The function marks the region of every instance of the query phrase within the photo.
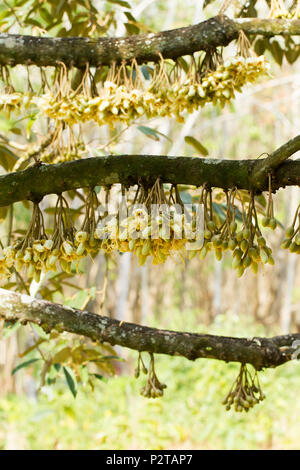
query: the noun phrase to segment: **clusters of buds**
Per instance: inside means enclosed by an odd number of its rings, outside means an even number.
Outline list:
[[[157,264],[164,263],[169,256],[176,252],[183,253],[188,239],[183,237],[182,228],[184,225],[185,233],[189,233],[192,229],[191,224],[185,221],[185,214],[176,212],[175,208],[172,204],[182,204],[177,188],[172,187],[169,198],[166,197],[161,181],[158,178],[156,182],[151,188],[146,188],[140,185],[137,190],[132,208],[129,207],[129,215],[120,221],[117,217],[107,221],[96,228],[95,234],[95,238],[102,239],[102,249],[108,252],[115,250],[122,252],[133,252],[137,257],[140,265],[144,264],[149,256],[153,256],[153,264]],[[162,213],[152,214],[152,208],[162,207]]]
[[[164,264],[169,256],[177,255],[182,259],[198,255],[202,260],[209,252],[214,251],[216,258],[221,261],[224,251],[232,251],[232,266],[240,278],[249,266],[256,273],[260,265],[274,264],[272,252],[260,230],[257,211],[262,212],[262,206],[253,192],[241,191],[234,189],[218,193],[216,199],[225,198],[226,205],[213,203],[212,189],[205,184],[196,199],[200,204],[183,205],[177,185],[172,185],[168,190],[158,178],[153,186],[140,182],[136,191],[132,193],[129,206],[125,203],[124,212],[121,207],[118,212],[99,214],[99,200],[93,188],[88,192],[85,201],[85,212],[79,229],[75,229],[67,199],[62,195],[58,196],[54,214],[54,228],[46,232],[42,213],[38,204],[34,203],[32,219],[25,237],[0,251],[0,274],[2,279],[8,279],[14,268],[19,272],[25,270],[29,277],[38,281],[42,272],[62,270],[68,273],[77,272],[81,259],[87,257],[95,257],[101,249],[106,255],[115,252],[131,252],[135,254],[141,266],[151,257],[154,264]],[[293,224],[287,231],[287,237],[282,246],[296,253],[300,244],[300,216],[298,207]],[[263,220],[263,225],[275,228],[272,193],[270,188],[266,214]],[[106,204],[108,206],[109,190],[106,190]],[[121,195],[125,196],[124,186]],[[297,219],[299,224],[295,227]]]
[[[53,134],[45,147],[45,151],[39,155],[39,159],[45,163],[54,163],[52,164],[80,159],[86,152],[86,147],[83,140],[82,131],[81,127],[79,125],[79,130],[75,135],[74,129],[69,126],[65,126],[63,122],[53,130]]]
[[[266,241],[261,232],[259,225],[256,207],[256,202],[254,193],[246,194],[244,197],[248,199],[248,207],[245,209],[245,201],[243,200],[243,193],[236,190],[225,191],[227,208],[225,220],[218,224],[216,215],[214,214],[211,189],[204,186],[202,192],[201,198],[204,208],[204,244],[198,254],[202,260],[210,251],[214,250],[217,259],[221,260],[224,252],[228,250],[232,251],[233,260],[232,263],[232,268],[237,270],[238,277],[242,276],[247,268],[251,267],[256,274],[260,264],[274,264],[271,248],[267,246]],[[238,195],[238,200],[241,210],[238,209],[235,199]],[[237,219],[241,219],[240,230],[238,230],[238,224]]]
[[[93,254],[100,249],[96,240],[91,237],[89,228],[93,224],[92,219],[88,217],[88,223],[85,218],[82,230],[76,231],[72,221],[70,210],[66,200],[61,194],[58,198],[54,218],[54,228],[51,238],[47,237],[45,230],[43,216],[38,204],[34,203],[33,212],[31,222],[25,237],[12,245],[5,248],[0,255],[0,273],[2,278],[8,278],[11,274],[13,267],[18,272],[25,270],[29,278],[39,282],[41,273],[45,273],[49,271],[57,272],[59,264],[64,272],[71,273],[72,263],[75,263],[76,270],[81,259],[89,254]],[[89,230],[85,230],[87,226]]]
[[[244,411],[248,412],[250,408],[257,404],[265,398],[265,396],[262,392],[258,377],[257,370],[253,376],[247,368],[247,364],[241,364],[239,373],[228,394],[225,398],[222,403],[226,408],[226,410],[230,410],[231,406],[233,406],[236,412],[240,412]]]
[[[47,239],[45,231],[43,216],[38,204],[34,203],[31,221],[25,237],[14,244],[6,248],[3,252],[10,267],[14,266],[17,272],[20,272],[23,268],[27,270],[28,277],[33,279],[38,282],[40,279],[40,275],[45,265],[47,257],[51,250],[53,245],[52,241]]]
[[[153,353],[149,353],[150,359],[149,370],[145,365],[142,358],[141,353],[139,353],[138,358],[138,364],[135,370],[135,376],[137,379],[140,375],[140,371],[142,370],[144,374],[148,373],[147,382],[145,386],[141,389],[141,395],[147,398],[157,398],[163,396],[164,390],[167,386],[167,385],[160,382],[156,374],[155,369],[154,357]]]
[[[269,174],[269,190],[267,207],[266,209],[266,213],[262,220],[262,225],[263,227],[267,227],[273,230],[275,230],[277,226],[277,222],[275,217],[274,216],[274,208],[272,195],[271,174]]]
[[[46,115],[58,122],[62,121],[70,125],[80,122],[95,121],[100,125],[107,124],[114,126],[118,122],[129,123],[145,114],[148,119],[161,116],[176,116],[178,120],[182,121],[182,113],[186,111],[191,113],[209,102],[223,106],[233,98],[236,90],[240,92],[242,87],[247,83],[256,81],[258,77],[268,72],[268,65],[263,55],[259,57],[254,56],[250,57],[237,56],[216,67],[216,69],[202,73],[194,69],[193,63],[185,79],[176,74],[176,80],[172,83],[166,72],[161,70],[148,86],[142,79],[122,84],[118,83],[120,73],[105,82],[99,92],[98,96],[90,96],[85,93],[70,92],[65,95],[58,95],[51,92],[36,98],[36,104]],[[161,68],[165,67],[163,61]],[[138,84],[141,88],[136,88]]]
[[[20,113],[27,109],[31,103],[33,98],[31,93],[11,92],[13,93],[0,93],[0,112],[5,114],[9,119],[11,112],[16,112]]]
[[[31,103],[49,117],[55,121],[57,127],[91,121],[96,121],[99,125],[108,124],[114,127],[116,123],[121,122],[129,123],[143,115],[149,119],[155,117],[174,116],[180,121],[184,120],[182,114],[186,111],[193,112],[207,103],[219,104],[223,106],[233,98],[236,91],[240,92],[245,84],[256,81],[258,77],[268,73],[268,65],[264,56],[257,57],[250,49],[250,44],[244,34],[240,31],[237,49],[237,55],[224,63],[221,54],[215,51],[208,51],[197,59],[192,55],[188,70],[184,71],[180,60],[172,65],[162,58],[158,64],[144,76],[135,59],[129,66],[125,62],[118,66],[113,62],[105,79],[97,87],[88,66],[83,74],[82,81],[76,90],[72,88],[70,72],[62,62],[56,74],[56,80],[52,88],[45,92],[45,80],[42,86],[43,93],[38,96],[31,93],[22,94],[15,92],[10,94],[4,93],[0,98],[0,109],[17,110]]]
[[[99,125],[108,124],[113,127],[119,122],[129,123],[144,115],[149,119],[154,117],[175,116],[182,122],[182,113],[186,111],[191,113],[210,102],[215,105],[219,104],[223,107],[228,102],[234,98],[236,91],[240,92],[245,83],[256,81],[258,77],[268,72],[268,65],[264,56],[256,57],[249,57],[237,56],[216,67],[213,71],[200,74],[191,68],[186,79],[178,78],[172,84],[166,74],[160,73],[162,84],[157,76],[149,86],[145,82],[139,81],[140,88],[135,88],[136,84],[118,84],[110,80],[105,81],[97,96],[71,91],[65,94],[50,91],[40,96],[33,96],[16,92],[9,94],[0,94],[0,111],[6,111],[7,113],[20,111],[32,104],[58,123],[64,122],[70,126],[89,121],[96,121]]]
[[[4,248],[3,249],[1,245],[0,258],[0,279],[5,280],[9,279],[11,275],[11,269],[13,268],[15,261],[15,252],[11,246]]]
[[[284,0],[271,0],[270,12],[269,13],[270,18],[275,18],[273,19],[283,18],[290,19],[294,17],[296,18],[298,17],[297,13],[297,9],[294,13],[289,12],[287,8],[285,7]]]
[[[299,204],[296,210],[294,218],[292,225],[287,228],[285,233],[286,237],[281,243],[281,248],[285,249],[289,249],[289,251],[293,253],[300,254],[300,204]]]

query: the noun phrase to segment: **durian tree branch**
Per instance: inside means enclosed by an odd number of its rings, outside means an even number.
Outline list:
[[[23,323],[32,322],[40,325],[47,331],[54,329],[88,337],[97,342],[106,342],[112,345],[118,345],[141,352],[145,351],[173,356],[182,356],[190,360],[194,360],[198,358],[210,358],[230,362],[250,363],[258,370],[263,368],[276,367],[297,357],[297,350],[293,344],[295,340],[300,340],[300,334],[293,334],[270,338],[239,338],[156,329],[131,323],[123,322],[86,311],[83,311],[9,291],[0,288],[0,317],[12,322],[19,321]]]
[[[257,193],[268,189],[268,178],[267,173],[263,171],[263,178],[256,179],[256,172],[261,170],[273,155],[280,161],[277,150],[266,159],[236,160],[146,155],[116,155],[96,157],[50,165],[35,165],[25,170],[0,176],[0,207],[27,199],[38,202],[45,196],[49,194],[59,194],[65,191],[75,189],[100,185],[107,186],[118,183],[130,186],[141,182],[152,185],[159,176],[166,183],[191,185],[197,187],[205,183],[210,186],[226,189],[235,188],[249,190],[254,189]],[[300,160],[285,161],[272,171],[272,190],[291,185],[300,185]],[[295,152],[300,146],[300,139],[298,137],[281,147],[284,155],[291,154],[291,147]]]
[[[58,38],[27,36],[12,34],[0,34],[0,65],[21,65],[55,66],[60,62],[78,67],[84,67],[87,62],[92,66],[108,65],[114,62],[130,61],[135,58],[139,63],[152,61],[156,62],[160,60],[161,55],[165,58],[175,59],[181,56],[189,55],[201,50],[209,50],[221,46],[227,46],[230,42],[238,37],[238,31],[242,30],[247,34],[270,37],[276,35],[300,35],[300,20],[272,19],[264,19],[252,18],[232,20],[221,14],[195,25],[157,33],[144,34],[118,38],[100,38],[68,37]]]
[[[258,187],[262,187],[266,184],[266,180],[269,173],[273,174],[273,170],[279,166],[286,160],[300,149],[300,134],[293,139],[284,144],[273,152],[265,159],[259,162],[252,175],[252,178],[257,188]]]

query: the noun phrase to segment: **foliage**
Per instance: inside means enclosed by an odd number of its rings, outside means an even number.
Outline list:
[[[6,136],[1,136],[0,162],[3,172],[23,169],[34,160],[35,164],[63,162],[87,156],[90,149],[79,126],[74,132],[73,127],[92,121],[101,127],[109,123],[111,140],[118,139],[116,129],[121,124],[129,125],[144,116],[148,119],[175,116],[180,123],[184,121],[186,111],[191,113],[209,102],[216,106],[217,112],[248,82],[254,82],[259,75],[266,74],[268,68],[264,57],[249,56],[249,44],[239,37],[237,57],[223,63],[221,54],[211,51],[188,60],[181,58],[173,62],[162,60],[155,66],[139,65],[134,61],[93,70],[87,65],[86,70],[67,70],[65,64],[59,64],[52,74],[40,69],[40,77],[32,80],[28,71],[27,81],[18,77],[18,73],[5,67],[1,71],[3,86],[0,102],[0,127]],[[12,232],[13,209],[1,209],[0,220],[7,218],[8,227],[7,244],[0,256],[0,272],[6,280],[13,274],[16,279],[7,283],[5,287],[28,289],[29,284],[40,283],[42,273],[51,272],[48,285],[40,290],[44,298],[53,299],[57,292],[63,293],[63,286],[72,286],[68,279],[78,272],[79,261],[83,256],[94,258],[100,248],[108,255],[111,251],[134,252],[142,265],[150,255],[156,263],[165,262],[171,251],[182,250],[182,243],[174,241],[177,229],[173,222],[171,242],[165,243],[164,234],[160,234],[159,243],[151,243],[149,234],[146,241],[136,243],[133,239],[109,238],[111,226],[104,226],[105,240],[101,243],[95,214],[97,207],[97,193],[93,189],[87,194],[76,193],[84,204],[73,210],[64,196],[59,195],[56,206],[48,208],[45,212],[54,214],[54,226],[46,231],[39,204],[34,203],[33,215],[27,231]],[[48,333],[46,329],[31,324],[34,341],[27,345],[19,362],[13,370],[14,375],[33,370],[40,375],[40,389],[51,397],[60,397],[62,403],[55,405],[59,413],[65,405],[70,416],[77,417],[77,406],[93,410],[87,402],[87,387],[93,388],[99,379],[102,399],[100,410],[105,417],[108,400],[108,390],[102,385],[103,376],[114,374],[113,362],[119,359],[109,347],[75,339],[69,344],[69,337],[60,331]],[[108,0],[100,14],[93,2],[68,0],[63,2],[32,0],[7,0],[0,10],[0,32],[30,33],[38,35],[98,37],[111,34],[117,27],[116,11],[122,11],[123,25],[129,35],[150,30],[141,22],[136,20],[130,11],[130,4],[122,0]],[[274,264],[271,248],[267,246],[258,223],[257,212],[264,210],[254,192],[238,194],[241,203],[235,204],[236,190],[227,191],[218,199],[212,200],[212,190],[204,185],[202,191],[205,214],[205,243],[200,255],[203,259],[212,249],[219,261],[223,256],[223,252],[229,249],[233,252],[233,265],[240,277],[250,265],[256,273],[259,265]],[[275,40],[258,38],[254,45],[255,51],[261,54],[268,50],[280,66],[284,56],[292,64],[300,53],[298,44],[286,37],[282,44]],[[181,367],[190,388],[197,383],[195,366],[176,359],[173,366],[160,359],[167,372],[181,377]],[[234,392],[240,400],[240,390],[245,393],[238,405],[247,409],[245,398],[261,388],[248,377],[242,364],[240,379]],[[224,367],[208,364],[203,367],[202,387],[210,387],[206,377],[212,377],[222,390],[227,377]],[[148,397],[161,396],[165,387],[157,378],[151,356],[148,380],[142,391]],[[278,223],[274,216],[271,174],[268,203],[262,225],[275,230]],[[271,17],[299,17],[299,6],[289,13],[283,7],[280,0],[271,1]],[[282,246],[298,253],[300,249],[299,226],[293,226]],[[115,387],[120,386],[122,391],[136,388],[131,379],[118,378],[111,382],[114,399],[120,396]],[[113,403],[114,411],[127,418],[119,426],[133,439],[127,423],[131,414],[123,408],[125,401]],[[148,126],[138,124],[137,131],[155,142],[166,135]],[[186,136],[184,141],[205,157],[209,151],[194,136]],[[175,404],[171,399],[164,405],[146,405],[144,420],[148,419],[149,409],[167,410],[165,418],[169,417],[169,403]],[[154,190],[139,184],[136,196],[142,191],[142,202],[150,202]],[[190,394],[184,386],[173,387],[176,403]],[[13,402],[22,409],[26,401],[13,399],[3,403],[3,418],[9,419],[5,412]],[[41,439],[29,425],[32,447],[41,446]],[[192,423],[193,433],[197,428],[192,417],[196,408],[191,404],[191,414],[183,412],[183,416]],[[215,392],[202,396],[204,408],[214,401]],[[194,437],[181,423],[182,435],[193,445]],[[157,180],[159,202],[165,198],[163,182]],[[3,337],[10,335],[21,326],[17,324],[3,330]],[[145,438],[149,445],[159,445],[151,435],[157,422]],[[256,13],[255,2],[250,2],[251,9],[241,11],[238,16],[248,16],[249,11]],[[42,123],[43,133],[36,125],[39,110],[45,115]],[[80,229],[76,231],[72,220],[82,216],[83,220]],[[39,404],[31,407],[46,407],[46,401],[41,394]],[[180,190],[176,187],[174,202],[181,202]],[[113,445],[109,437],[105,436],[101,445]],[[78,405],[70,402],[71,396],[78,397]],[[49,427],[55,425],[50,410]],[[162,424],[163,429],[172,434],[171,428]],[[21,278],[25,269],[30,280]],[[22,135],[27,145],[18,142]],[[136,219],[130,221],[136,230]],[[12,133],[16,142],[8,140]],[[67,196],[73,202],[74,193]],[[158,432],[161,443],[165,439]],[[201,439],[206,440],[206,429]],[[61,267],[64,273],[55,272]],[[66,384],[70,395],[65,394]],[[148,433],[144,422],[144,434]],[[73,444],[67,440],[66,446]],[[49,389],[54,384],[58,387]]]
[[[228,391],[228,383],[232,382],[238,371],[238,365],[232,363],[226,366],[218,361],[210,360],[201,360],[190,362],[180,358],[168,358],[159,356],[156,364],[160,377],[169,384],[163,398],[148,401],[137,393],[144,379],[134,379],[132,374],[119,376],[106,381],[98,381],[92,397],[88,387],[79,387],[76,401],[62,385],[56,388],[45,386],[37,399],[11,395],[0,400],[0,448],[5,446],[5,437],[8,432],[15,434],[19,443],[30,449],[190,449],[262,449],[266,448],[283,449],[299,449],[299,407],[298,392],[300,384],[297,363],[290,363],[275,370],[268,370],[261,374],[260,380],[268,399],[245,415],[230,411],[225,414],[221,402]],[[218,317],[209,331],[216,334],[257,335],[266,333],[263,328],[248,321],[243,323],[230,315]],[[195,321],[195,312],[184,312],[184,321],[181,312],[171,311],[164,321],[170,328],[193,329],[202,332],[208,328]],[[130,352],[129,361],[135,359]]]

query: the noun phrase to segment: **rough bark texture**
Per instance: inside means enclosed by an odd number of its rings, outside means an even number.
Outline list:
[[[55,328],[61,331],[65,331],[85,336],[100,342],[107,342],[113,345],[118,345],[138,351],[146,351],[161,354],[181,356],[193,361],[198,358],[209,358],[221,360],[227,362],[238,362],[252,364],[257,370],[270,367],[276,367],[292,359],[296,349],[292,346],[293,342],[300,339],[300,334],[294,334],[270,338],[238,338],[162,330],[120,321],[88,312],[75,309],[61,305],[0,289],[0,317],[4,318],[9,321],[34,322],[43,327],[48,331]]]
[[[243,160],[237,161],[231,160],[207,159],[187,157],[174,157],[147,155],[112,155],[114,156],[96,157],[52,165],[34,166],[23,171],[10,173],[0,177],[0,207],[19,201],[27,199],[38,202],[47,194],[59,194],[68,190],[101,185],[108,186],[112,184],[121,183],[130,186],[142,181],[146,184],[153,184],[159,176],[164,183],[185,184],[198,187],[205,182],[212,187],[217,187],[227,189],[235,187],[248,190],[253,189],[259,192],[268,189],[268,181],[267,174],[258,181],[253,178],[254,170],[264,162],[263,160]],[[300,160],[284,162],[278,169],[273,169],[272,184],[273,190],[290,185],[300,185]]]
[[[192,54],[197,51],[213,49],[219,46],[226,46],[233,40],[237,38],[239,29],[248,34],[269,36],[278,35],[300,35],[300,20],[268,19],[244,19],[232,20],[224,16],[217,16],[198,24],[186,27],[154,34],[143,34],[120,38],[101,38],[97,39],[77,37],[57,38],[26,36],[7,34],[0,34],[0,65],[15,65],[20,64],[44,66],[56,66],[59,61],[71,66],[82,67],[88,62],[92,66],[108,65],[113,62],[130,61],[134,58],[140,63],[152,61],[159,62],[160,54],[165,58],[175,59],[181,56]]]
[[[292,155],[300,149],[300,135],[291,140],[286,143],[273,152],[269,157],[261,161],[259,161],[252,175],[252,180],[258,188],[263,187],[266,183],[266,176],[270,173],[272,174],[274,169],[279,166]]]

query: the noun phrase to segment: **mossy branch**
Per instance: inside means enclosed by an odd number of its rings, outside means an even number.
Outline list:
[[[129,186],[142,181],[147,184],[153,184],[159,176],[165,183],[192,185],[197,187],[205,183],[211,186],[225,189],[234,188],[261,191],[268,189],[268,180],[265,169],[266,165],[272,164],[272,189],[274,190],[290,185],[300,185],[300,160],[281,162],[299,148],[300,144],[299,135],[275,151],[267,159],[257,160],[235,160],[147,155],[117,155],[90,158],[50,165],[35,165],[25,170],[0,176],[0,207],[24,200],[40,201],[46,194],[59,194],[65,191],[69,190],[102,185],[106,186],[119,183]],[[274,168],[275,162],[279,167]]]
[[[172,356],[182,356],[190,360],[194,360],[198,358],[210,358],[230,362],[250,363],[258,370],[263,368],[276,367],[294,358],[297,352],[293,346],[294,341],[300,340],[300,334],[293,334],[270,338],[238,338],[162,330],[125,322],[72,308],[9,291],[0,288],[0,316],[8,321],[35,322],[49,331],[55,329],[89,337],[96,342],[107,342],[113,345],[118,345],[141,352],[146,351],[158,354],[164,354]]]
[[[295,153],[300,150],[300,134],[298,136],[284,144],[273,152],[265,159],[260,161],[252,174],[252,180],[256,187],[265,187],[267,183],[268,175],[269,173],[273,173],[274,169],[278,168],[282,163]]]
[[[232,20],[223,15],[219,15],[195,25],[157,33],[144,34],[118,38],[99,38],[71,37],[57,38],[26,36],[11,34],[0,34],[0,65],[15,65],[19,64],[45,66],[55,66],[60,62],[78,67],[84,67],[87,62],[92,66],[108,65],[114,62],[118,63],[135,59],[140,63],[152,61],[156,62],[160,60],[161,55],[165,58],[175,59],[181,56],[189,55],[201,50],[206,51],[221,46],[227,46],[230,42],[238,37],[238,31],[243,30],[246,34],[261,35],[268,37],[276,35],[300,35],[300,20],[274,19],[264,19],[252,18]]]

